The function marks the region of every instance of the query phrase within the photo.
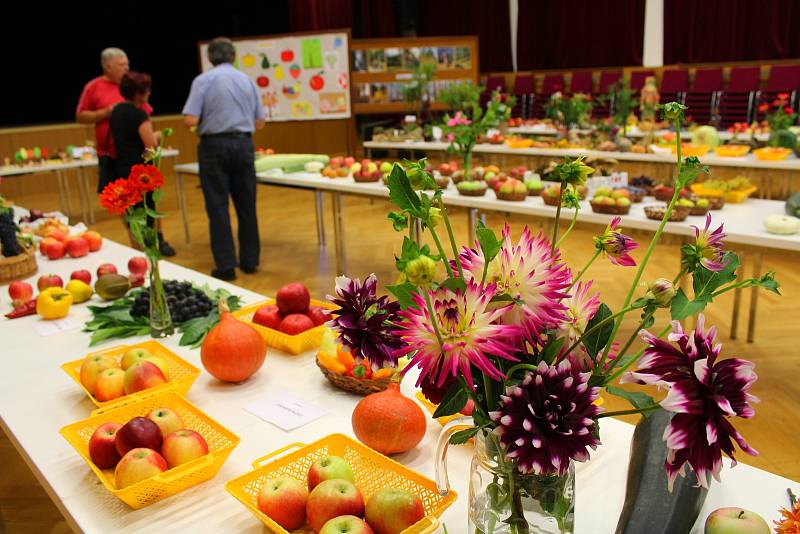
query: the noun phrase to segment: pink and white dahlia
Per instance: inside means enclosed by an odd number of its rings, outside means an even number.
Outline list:
[[[621,220],[621,217],[614,217],[602,235],[594,237],[596,249],[604,253],[613,264],[620,266],[636,266],[636,261],[628,254],[639,246],[631,237],[617,231]]]
[[[448,120],[447,125],[448,127],[452,127],[460,125],[470,125],[471,122],[461,111],[457,111],[453,117]]]
[[[551,252],[551,242],[541,234],[534,237],[528,227],[524,229],[517,244],[512,244],[509,225],[505,225],[502,232],[502,246],[496,257],[489,263],[486,281],[497,285],[496,294],[507,294],[522,304],[507,308],[502,318],[503,324],[523,326],[522,333],[531,339],[549,328],[557,326],[566,320],[566,307],[561,301],[568,296],[566,292],[571,282],[570,270],[560,260],[560,251]],[[485,261],[483,252],[478,243],[475,249],[464,248],[460,256],[466,279],[482,280]]]
[[[665,465],[671,489],[677,474],[684,476],[686,464],[695,471],[699,484],[707,488],[709,474],[719,481],[723,452],[734,461],[734,441],[748,454],[757,455],[757,451],[750,447],[729,421],[730,417],[752,418],[756,413],[750,404],[759,400],[748,392],[758,377],[753,370],[755,365],[747,360],[732,358],[718,361],[722,344],[715,344],[716,327],[704,331],[704,315],[698,315],[697,328],[691,333],[684,332],[679,322],[675,321],[668,341],[660,340],[647,331],[642,331],[642,337],[648,346],[638,364],[639,369],[626,375],[623,381],[651,384],[670,388],[666,398],[660,403],[663,408],[675,414],[663,435],[669,450]]]
[[[592,285],[592,281],[585,282],[579,282],[573,289],[570,296],[562,300],[562,304],[567,307],[564,313],[566,320],[560,324],[558,336],[567,338],[564,348],[565,350],[580,337],[584,334],[587,325],[597,311],[600,305],[600,297],[599,293],[590,294],[590,290]]]
[[[484,286],[469,280],[465,291],[455,291],[442,287],[434,291],[422,288],[418,291],[427,291],[433,310],[433,317],[429,311],[425,298],[419,292],[413,295],[414,306],[399,312],[401,318],[394,333],[407,345],[394,352],[397,358],[413,352],[408,367],[418,366],[421,370],[417,385],[421,385],[429,374],[439,387],[450,377],[464,376],[469,386],[473,388],[472,365],[494,380],[505,378],[489,359],[490,355],[516,362],[514,355],[515,347],[508,341],[519,335],[519,327],[495,323],[510,308],[511,304],[495,309],[487,308],[496,291],[494,283]],[[441,339],[441,344],[436,332],[437,328]]]
[[[721,224],[714,230],[710,232],[711,214],[707,214],[705,226],[703,230],[696,226],[692,225],[695,233],[695,243],[686,245],[682,248],[683,256],[683,263],[688,267],[689,271],[694,271],[698,264],[710,271],[716,272],[720,271],[727,265],[723,259],[724,255],[723,242],[726,235],[723,231],[723,225]]]
[[[565,360],[551,367],[542,361],[534,372],[528,372],[521,384],[509,387],[501,398],[500,410],[490,413],[490,418],[498,424],[494,431],[499,437],[508,458],[514,460],[522,473],[532,473],[538,475],[561,475],[567,472],[571,460],[584,462],[590,458],[588,448],[595,449],[601,443],[595,432],[595,417],[603,410],[593,402],[599,397],[599,387],[590,387],[588,383],[591,373],[580,373]]]

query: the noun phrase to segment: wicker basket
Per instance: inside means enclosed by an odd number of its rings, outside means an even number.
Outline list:
[[[718,210],[723,208],[725,204],[725,196],[708,196],[698,195],[699,198],[706,198],[709,202],[709,209],[714,210]]]
[[[478,190],[466,190],[459,188],[458,190],[459,194],[463,195],[464,196],[468,196],[477,197],[484,196],[486,192],[488,189],[486,188]]]
[[[529,187],[527,194],[529,196],[541,196],[541,192],[545,189],[544,188],[536,189],[530,189]]]
[[[26,278],[36,273],[38,268],[36,258],[36,250],[34,246],[25,244],[20,242],[21,252],[18,256],[0,258],[0,284],[4,284],[12,281]]]
[[[627,215],[630,210],[630,204],[626,206],[599,204],[590,201],[590,205],[593,212],[598,213],[618,215]]]
[[[362,175],[354,174],[352,179],[356,182],[361,183],[366,183],[377,182],[381,180],[381,175],[375,176],[366,176],[366,177]]]
[[[558,196],[553,196],[541,194],[540,196],[541,196],[543,200],[546,205],[555,206],[557,207],[559,203],[560,197]]]
[[[695,205],[694,207],[690,208],[689,215],[696,216],[704,216],[709,212],[710,208],[711,207],[700,207]]]
[[[496,198],[499,200],[512,201],[518,202],[523,201],[527,198],[527,191],[519,193],[514,192],[510,193],[504,193],[497,191],[495,191]]]
[[[666,209],[666,205],[651,205],[644,207],[645,215],[650,219],[657,220],[661,220]],[[688,216],[691,208],[684,206],[675,206],[670,215],[669,222],[679,222],[684,221]]]
[[[383,391],[387,388],[391,381],[391,377],[379,379],[359,379],[334,373],[323,366],[317,358],[316,362],[323,374],[333,386],[348,392],[363,396]]]

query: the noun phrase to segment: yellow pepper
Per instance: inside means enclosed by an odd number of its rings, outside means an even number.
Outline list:
[[[317,358],[322,366],[335,374],[339,375],[343,375],[346,370],[345,366],[335,358],[333,356],[323,353],[318,353]]]
[[[340,347],[337,347],[337,357],[338,361],[342,363],[346,368],[351,368],[356,365],[355,360],[351,352]]]
[[[373,372],[372,379],[381,379],[391,377],[395,369],[389,368],[382,368]]]
[[[73,295],[68,291],[59,287],[50,287],[41,292],[37,298],[36,311],[43,319],[50,320],[63,318],[67,315],[73,302]]]

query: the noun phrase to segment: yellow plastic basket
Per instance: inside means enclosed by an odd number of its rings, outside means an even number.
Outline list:
[[[250,325],[260,333],[268,346],[290,354],[296,355],[302,352],[318,348],[325,329],[323,324],[296,335],[289,335],[276,330],[259,325],[252,322],[255,312],[264,306],[276,303],[274,299],[264,301],[245,307],[233,313],[235,317]],[[335,305],[328,302],[311,299],[310,305],[317,306],[327,309],[338,309]]]
[[[311,444],[293,443],[252,462],[255,470],[226,483],[226,490],[242,503],[275,534],[289,533],[257,508],[257,496],[264,483],[269,479],[280,476],[289,476],[305,482],[308,469],[319,457],[330,454],[342,457],[353,467],[357,486],[367,501],[378,490],[388,487],[403,489],[417,495],[423,503],[426,515],[423,519],[405,530],[401,534],[426,534],[434,532],[439,526],[439,518],[445,509],[456,500],[457,494],[451,490],[447,496],[440,496],[433,481],[342,434],[332,434]]]
[[[229,455],[238,444],[240,439],[174,391],[168,391],[138,399],[135,403],[95,410],[89,418],[64,427],[60,432],[96,474],[106,489],[134,509],[142,508],[214,477]],[[125,423],[134,417],[145,416],[153,410],[162,407],[170,408],[180,416],[186,428],[198,432],[207,442],[209,451],[207,455],[154,476],[122,489],[116,489],[114,469],[101,470],[91,462],[88,450],[89,439],[98,426],[107,422]]]
[[[103,408],[125,404],[132,402],[143,396],[149,396],[155,393],[172,390],[185,396],[200,373],[199,369],[187,362],[158,342],[153,340],[129,345],[120,345],[87,354],[83,359],[72,361],[64,364],[60,367],[76,382],[96,406]],[[94,355],[108,355],[114,358],[119,362],[127,351],[133,348],[145,348],[149,353],[162,359],[167,366],[168,382],[141,392],[130,394],[113,400],[102,402],[95,399],[80,381],[80,368],[85,358]]]
[[[740,203],[745,201],[753,193],[757,191],[757,187],[753,186],[742,190],[724,191],[706,188],[701,181],[701,183],[693,184],[690,187],[693,192],[699,196],[704,197],[724,197],[727,203]]]

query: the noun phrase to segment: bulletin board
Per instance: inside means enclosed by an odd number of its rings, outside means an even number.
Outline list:
[[[337,30],[329,32],[302,33],[271,36],[248,37],[233,39],[236,51],[235,67],[250,77],[258,88],[267,121],[295,121],[351,118],[349,30]],[[203,73],[213,67],[207,57],[208,40],[198,43],[201,66]]]

